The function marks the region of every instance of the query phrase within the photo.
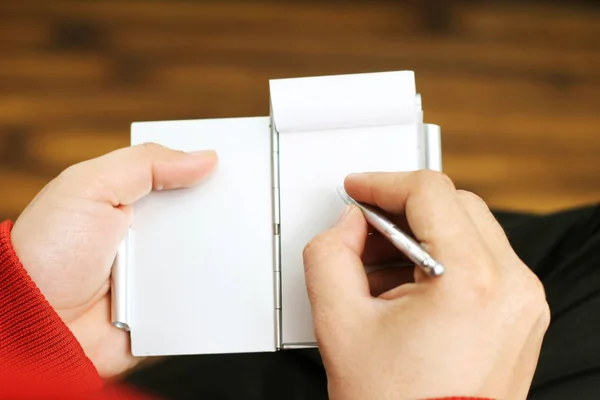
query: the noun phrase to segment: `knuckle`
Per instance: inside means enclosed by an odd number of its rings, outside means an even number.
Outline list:
[[[445,282],[440,281],[441,293],[440,301],[445,302],[449,301],[453,304],[459,304],[467,309],[485,310],[496,307],[498,304],[497,300],[502,293],[503,287],[501,277],[497,271],[479,265],[475,268],[476,272],[458,276]]]
[[[534,295],[530,305],[532,314],[537,316],[544,330],[548,329],[551,319],[551,311],[548,303],[546,298],[545,291],[537,289]]]
[[[545,312],[548,307],[546,292],[544,287],[541,281],[531,272],[529,273],[530,290],[532,294],[532,302],[535,308],[541,312]]]
[[[324,232],[316,236],[311,240],[307,244],[304,248],[302,254],[305,264],[310,263],[318,262],[323,256],[323,249],[326,249],[328,247],[328,243],[331,241],[328,233]]]
[[[534,273],[527,269],[524,272],[524,284],[522,288],[530,297],[532,303],[538,305],[544,303],[546,300],[545,288],[541,282]]]
[[[146,152],[150,154],[152,154],[158,151],[164,147],[154,142],[145,142],[140,144],[136,146],[142,150],[140,151]]]
[[[336,262],[339,255],[343,250],[343,245],[340,241],[339,237],[332,231],[325,231],[314,237],[304,248],[302,253],[305,275],[307,279],[311,279],[317,272],[319,268]]]
[[[70,184],[74,182],[78,182],[82,181],[86,182],[86,180],[81,177],[82,173],[82,170],[84,170],[86,165],[90,162],[88,159],[87,161],[83,161],[69,166],[62,170],[54,180],[56,182],[59,184]]]
[[[305,261],[311,258],[314,252],[315,252],[315,248],[319,248],[321,241],[322,243],[322,239],[319,235],[310,240],[305,246],[303,250],[302,256]]]
[[[481,305],[486,305],[495,298],[495,296],[497,289],[497,280],[492,273],[480,273],[470,278],[469,284],[471,295],[469,301],[473,301]]]
[[[550,309],[547,300],[545,288],[542,283],[534,273],[525,266],[524,267],[525,269],[520,279],[522,284],[518,285],[520,291],[519,295],[524,312],[531,313],[541,318],[544,324],[549,324],[550,318]]]
[[[455,186],[453,182],[449,176],[442,172],[426,169],[414,171],[414,176],[418,186],[423,187],[428,187],[432,186],[443,187],[455,190]]]
[[[551,312],[549,304],[545,300],[541,311],[541,321],[543,328],[545,332],[548,328],[550,324],[551,320]]]
[[[66,178],[68,179],[70,177],[77,171],[79,164],[74,164],[69,166],[64,169],[58,174],[57,179],[62,180]]]
[[[485,251],[479,253],[475,250],[471,259],[465,259],[463,262],[468,269],[473,272],[460,276],[461,284],[451,285],[455,282],[448,282],[448,286],[454,286],[451,289],[455,295],[460,296],[461,301],[483,309],[491,308],[498,306],[498,300],[502,297],[507,286],[504,285],[503,272],[496,267],[495,262]],[[457,288],[462,288],[462,290],[457,291]]]
[[[468,207],[476,207],[483,208],[487,209],[488,208],[487,204],[481,197],[474,193],[466,190],[460,189],[456,191],[459,198],[459,201]]]

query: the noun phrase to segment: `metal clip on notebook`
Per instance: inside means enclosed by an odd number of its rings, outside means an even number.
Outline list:
[[[316,346],[310,305],[305,285],[302,250],[310,239],[333,224],[344,207],[335,188],[349,173],[377,171],[441,170],[441,140],[439,126],[423,123],[423,111],[412,71],[387,72],[270,80],[270,116],[176,121],[136,122],[131,126],[131,146],[151,141],[182,151],[213,149],[219,154],[219,165],[210,178],[190,189],[153,192],[135,204],[133,221],[119,251],[112,273],[113,325],[129,331],[132,351],[135,356],[258,352]],[[439,274],[440,266],[432,263],[429,270]],[[427,267],[429,258],[418,259]]]

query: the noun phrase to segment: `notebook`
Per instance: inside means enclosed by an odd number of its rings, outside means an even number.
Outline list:
[[[168,121],[134,122],[131,128],[131,145],[152,142],[183,151],[215,149],[219,156],[219,165],[209,178],[192,188],[154,192],[134,205],[134,218],[120,248],[112,271],[113,325],[130,332],[132,354],[138,356],[263,352],[316,346],[311,311],[305,286],[302,253],[304,246],[317,234],[331,226],[345,207],[336,190],[348,173],[374,171],[408,171],[426,168],[441,170],[441,142],[439,125],[423,124],[423,114],[413,71],[388,72],[279,79],[270,80],[270,116]]]

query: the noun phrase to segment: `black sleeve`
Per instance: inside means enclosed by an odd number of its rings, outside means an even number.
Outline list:
[[[543,283],[551,310],[552,320],[545,339],[529,398],[535,400],[600,399],[600,206],[591,206],[544,216],[518,215],[499,212],[495,214],[503,226],[513,247],[522,260],[529,265]]]

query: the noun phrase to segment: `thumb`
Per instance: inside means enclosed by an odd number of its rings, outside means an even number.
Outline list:
[[[199,181],[212,171],[217,162],[217,154],[211,150],[188,153],[181,151],[170,149],[154,143],[147,143],[117,150],[97,158],[77,164],[64,171],[61,177],[64,184],[70,194],[91,200],[109,203],[114,206],[125,205],[130,205],[146,195],[152,190],[173,189],[191,186]]]
[[[367,224],[360,210],[352,205],[347,207],[344,213],[335,226],[315,237],[306,247],[303,253],[307,290],[314,315],[340,315],[334,311],[351,306],[363,298],[368,298],[370,294],[369,285],[361,257],[367,235]]]

